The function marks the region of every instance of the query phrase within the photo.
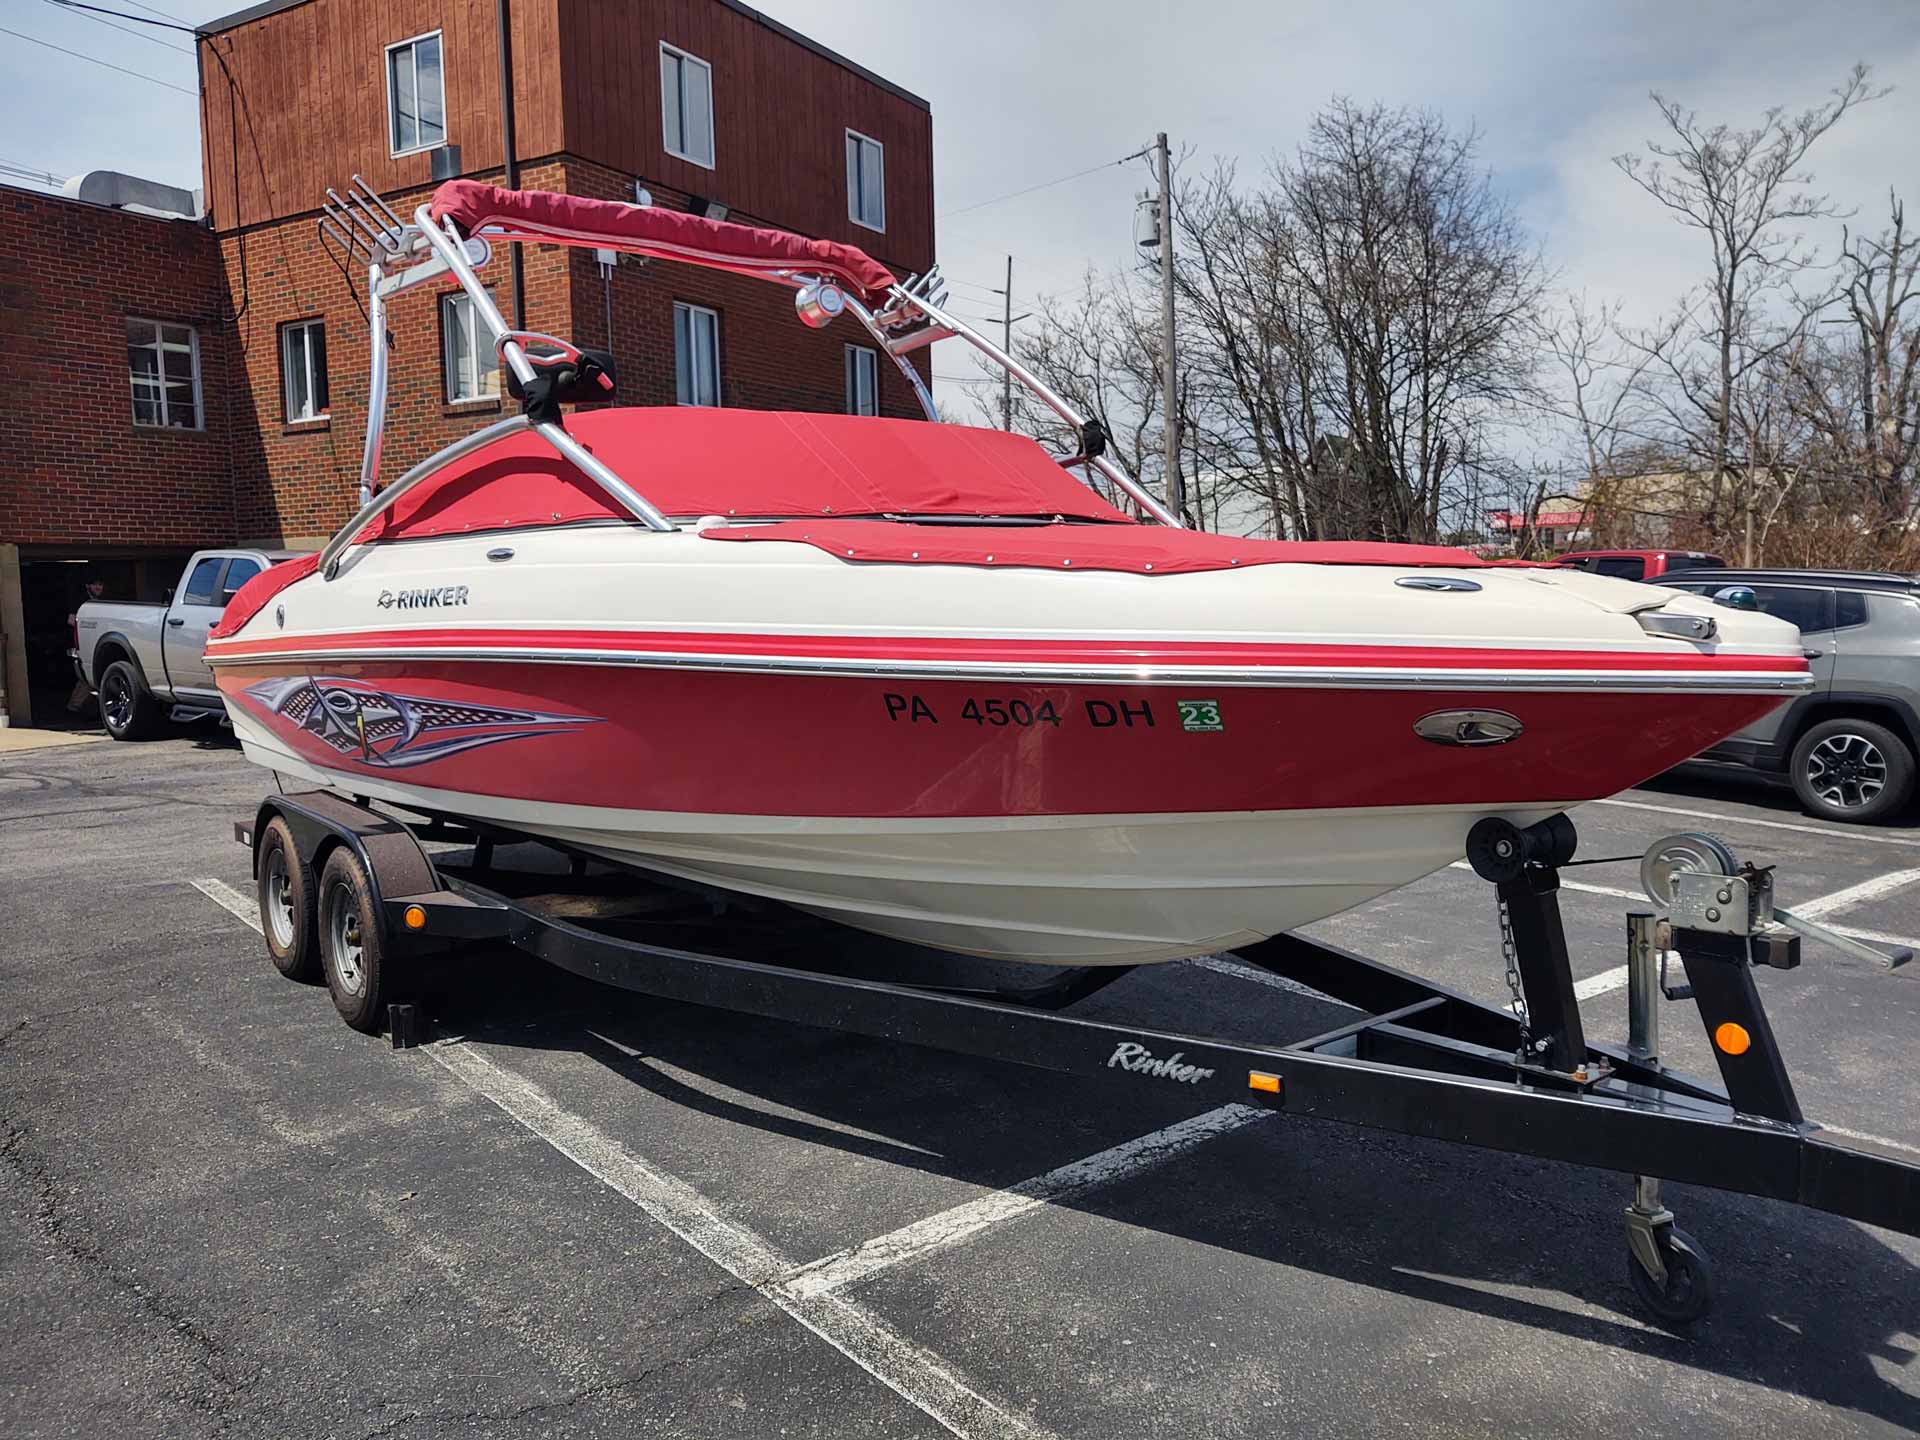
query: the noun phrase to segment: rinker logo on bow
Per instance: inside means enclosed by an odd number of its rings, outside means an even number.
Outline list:
[[[406,609],[463,606],[468,603],[469,590],[467,586],[445,586],[400,591],[382,590],[377,598],[376,604],[383,609]]]
[[[1120,1068],[1126,1071],[1170,1079],[1178,1083],[1195,1084],[1214,1075],[1215,1070],[1183,1063],[1183,1052],[1177,1051],[1167,1059],[1156,1059],[1146,1046],[1133,1042],[1119,1043],[1108,1062],[1108,1068]]]

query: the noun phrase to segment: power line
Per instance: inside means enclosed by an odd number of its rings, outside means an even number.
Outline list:
[[[145,3],[141,0],[125,0],[125,3],[132,4],[135,8],[176,21],[181,21],[183,17],[176,14]]]
[[[6,174],[43,184],[52,189],[60,189],[65,183],[67,178],[50,172],[0,159],[0,173]]]
[[[97,57],[63,47],[17,31],[0,26],[0,33],[94,64],[121,74],[141,79],[199,100],[199,92],[102,60]]]
[[[102,17],[106,14],[119,15],[123,12],[102,11],[97,7],[75,3],[71,0],[45,0],[58,8],[75,13],[105,27],[179,53],[191,55],[194,51],[155,36],[130,29]],[[141,23],[169,29],[183,29],[187,28],[128,15],[121,17]]]
[[[138,4],[138,0],[130,0],[140,8],[167,18],[157,21],[123,11],[103,7],[87,3],[82,0],[52,0],[66,8],[87,11],[95,11],[104,15],[110,15],[140,23],[197,35],[198,31],[193,26],[180,21],[178,17],[144,4]]]
[[[1134,159],[1138,155],[1129,155],[1121,159],[1102,163],[1070,174],[937,215],[936,220],[947,219],[1060,185],[1109,168],[1116,168]]]

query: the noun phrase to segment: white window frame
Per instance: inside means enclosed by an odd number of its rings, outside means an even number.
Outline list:
[[[720,315],[717,310],[688,302],[676,301],[673,306],[674,317],[676,404],[717,408],[721,403]],[[703,317],[710,323],[713,342],[710,380],[712,399],[710,404],[700,398],[699,347],[695,338],[695,317]],[[679,389],[680,358],[678,348],[681,329],[680,317],[683,312],[688,317],[686,331],[693,348],[688,365],[692,399],[681,399]]]
[[[879,233],[886,233],[885,147],[883,143],[849,127],[845,132],[848,143],[847,163],[848,217],[852,223]],[[871,145],[878,154],[880,165],[880,182],[879,191],[880,211],[877,224],[861,216],[858,178],[854,156],[860,145]]]
[[[287,348],[289,337],[295,332],[300,332],[300,359],[305,368],[310,408],[324,381],[324,371],[315,372],[310,332],[317,328],[324,334],[325,326],[324,317],[317,316],[285,323],[280,328],[280,354],[284,417],[287,424],[303,424],[329,419],[329,408],[310,409],[306,414],[295,414],[290,384],[289,356]]]
[[[388,45],[384,48],[382,67],[387,106],[387,126],[390,156],[394,158],[426,152],[446,144],[446,48],[442,29],[436,29]],[[416,45],[428,39],[436,39],[440,42],[442,138],[430,144],[419,144],[406,148],[395,148],[397,136],[392,57],[393,51]],[[417,57],[414,61],[415,93],[416,109],[420,102]]]
[[[844,346],[845,355],[844,362],[846,397],[846,410],[847,414],[877,417],[880,413],[880,373],[877,350],[872,347],[848,344]],[[868,372],[870,409],[859,409],[859,390],[863,365]]]
[[[501,394],[499,366],[496,360],[490,370],[483,370],[480,359],[484,355],[497,355],[492,341],[481,336],[479,313],[470,296],[462,290],[442,292],[439,301],[444,399],[448,405],[472,405],[498,402]],[[456,373],[455,358],[449,346],[450,324],[462,326],[468,341],[468,352],[473,361],[474,394],[461,395],[456,393],[460,377]],[[487,375],[492,377],[492,391],[484,388]],[[465,320],[458,318],[464,312]]]
[[[659,44],[662,60],[671,55],[682,63],[696,65],[706,73],[707,107],[707,135],[712,152],[704,159],[683,149],[676,149],[668,142],[667,107],[669,98],[663,63],[661,93],[662,144],[666,154],[709,170],[715,169],[717,154],[717,136],[714,123],[713,72],[711,63],[686,50],[663,40]],[[684,83],[679,86],[679,98],[684,108]],[[683,138],[686,134],[685,118],[682,114],[680,127]]]
[[[139,420],[137,409],[133,411],[133,424],[140,429],[198,432],[206,428],[197,327],[176,321],[166,321],[135,315],[126,315],[125,326],[144,325],[152,327],[152,340],[148,346],[156,355],[159,391],[157,401],[159,418],[156,422]],[[169,421],[165,354],[171,349],[177,352],[180,347],[167,345],[163,337],[165,327],[187,330],[189,339],[186,349],[190,356],[195,422],[192,426],[173,425]],[[133,372],[129,366],[130,405],[134,397]],[[128,348],[134,348],[129,335]]]

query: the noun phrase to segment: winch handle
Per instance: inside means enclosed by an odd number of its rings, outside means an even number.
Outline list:
[[[1896,947],[1883,951],[1853,939],[1813,920],[1776,906],[1773,912],[1774,919],[1808,938],[1819,941],[1854,957],[1891,969],[1912,961],[1913,951],[1906,947]]]

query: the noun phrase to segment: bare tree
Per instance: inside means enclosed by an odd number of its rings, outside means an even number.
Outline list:
[[[1243,191],[1227,166],[1181,191],[1177,206],[1183,230],[1179,276],[1187,363],[1207,379],[1194,386],[1194,418],[1219,475],[1270,506],[1279,532],[1303,536],[1431,540],[1476,508],[1499,466],[1493,432],[1500,408],[1529,390],[1535,357],[1526,338],[1544,287],[1544,270],[1507,204],[1476,165],[1477,136],[1450,131],[1436,115],[1335,100],[1315,119],[1297,156],[1274,163],[1264,186]]]
[[[1708,282],[1686,298],[1676,315],[1642,339],[1642,348],[1660,369],[1664,383],[1655,390],[1670,425],[1708,481],[1699,519],[1712,532],[1725,535],[1741,522],[1745,560],[1754,562],[1754,527],[1761,490],[1774,476],[1738,445],[1743,389],[1751,403],[1754,382],[1771,393],[1767,371],[1801,342],[1811,306],[1793,289],[1797,279],[1818,263],[1797,227],[1840,214],[1827,196],[1815,192],[1804,161],[1812,148],[1851,109],[1886,92],[1869,88],[1867,66],[1857,65],[1826,102],[1792,115],[1777,107],[1766,111],[1759,125],[1746,129],[1703,121],[1679,102],[1653,94],[1667,134],[1646,144],[1646,153],[1616,156],[1618,168],[1685,226],[1700,231],[1709,242],[1712,270]],[[1753,435],[1754,406],[1749,402],[1746,432]]]

